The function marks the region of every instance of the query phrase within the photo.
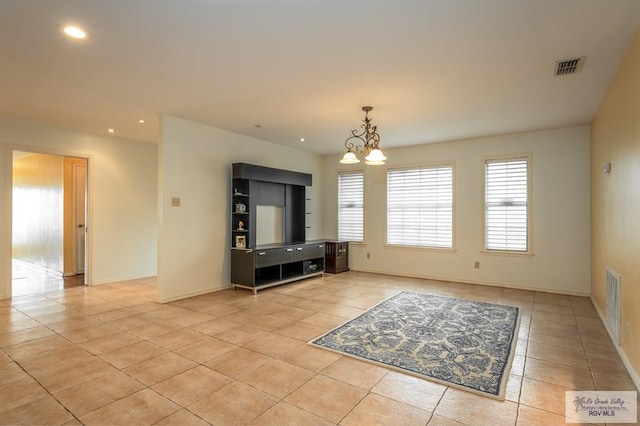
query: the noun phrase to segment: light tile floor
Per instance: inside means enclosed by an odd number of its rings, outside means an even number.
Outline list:
[[[62,273],[51,271],[41,267],[16,259],[12,259],[12,293],[14,297],[28,295],[80,286],[84,284],[84,274],[80,274],[63,278]]]
[[[636,390],[589,299],[510,289],[348,272],[263,290],[256,297],[249,292],[228,290],[166,304],[157,304],[154,278],[90,287],[81,287],[0,301],[0,424],[195,425],[378,425],[564,425],[564,403],[566,390]],[[498,401],[421,379],[310,346],[305,343],[403,289],[520,306],[523,313],[516,352],[505,401]]]

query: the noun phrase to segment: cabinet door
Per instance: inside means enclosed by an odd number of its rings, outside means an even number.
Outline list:
[[[340,243],[336,245],[337,254],[336,252],[337,257],[348,257],[348,243]]]
[[[254,286],[254,257],[253,250],[231,249],[231,282],[235,284],[247,285]]]

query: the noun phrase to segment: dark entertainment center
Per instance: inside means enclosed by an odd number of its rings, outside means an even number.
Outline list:
[[[232,166],[231,239],[231,282],[233,286],[252,290],[255,295],[257,290],[293,281],[324,274],[325,264],[325,240],[306,241],[306,187],[312,185],[312,175],[309,174],[235,162]]]

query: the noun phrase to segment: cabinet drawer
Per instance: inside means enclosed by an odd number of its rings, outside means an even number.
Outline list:
[[[324,244],[321,243],[317,244],[311,244],[300,246],[294,247],[294,260],[304,260],[317,258],[324,257],[325,249]]]
[[[255,250],[255,264],[257,268],[267,266],[274,265],[291,262],[293,261],[293,249],[289,248],[278,249]]]

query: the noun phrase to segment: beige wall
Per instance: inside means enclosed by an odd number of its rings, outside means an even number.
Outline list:
[[[63,160],[60,156],[37,154],[29,154],[13,160],[13,234],[12,257],[59,273],[63,273]]]
[[[320,218],[322,214],[322,157],[316,154],[275,144],[169,116],[164,116],[163,121],[163,133],[159,154],[159,175],[160,229],[158,263],[159,301],[168,301],[230,287],[230,245],[231,163],[241,162],[313,174],[313,185],[308,189],[312,200],[311,229],[307,229],[307,239],[322,238],[322,232]],[[181,207],[171,207],[171,197],[180,197]]]
[[[605,272],[607,265],[621,275],[621,348],[635,371],[636,383],[640,383],[639,375],[640,369],[640,76],[640,30],[632,42],[614,80],[601,104],[591,127],[592,137],[591,149],[592,195],[591,213],[592,217],[592,295],[600,311],[606,315],[606,289]],[[611,174],[602,173],[602,163],[611,162]],[[627,335],[627,321],[629,326]]]
[[[11,194],[11,162],[13,149],[88,158],[88,169],[90,213],[88,235],[88,248],[90,255],[88,280],[95,284],[156,275],[157,268],[157,145],[112,137],[93,135],[60,129],[29,121],[0,118],[0,298],[5,297],[10,287],[11,255]]]
[[[327,237],[337,238],[337,175],[339,170],[364,169],[365,243],[351,245],[350,266],[356,270],[512,287],[586,296],[590,294],[589,127],[577,127],[431,144],[385,150],[388,157],[387,166],[366,166],[361,163],[351,167],[338,164],[339,156],[327,156],[324,161],[325,193],[324,227]],[[454,251],[391,247],[386,245],[386,168],[434,164],[454,161],[455,247]],[[515,256],[483,253],[483,157],[515,154],[530,153],[532,160],[532,256]],[[474,261],[480,261],[480,269],[474,269]]]

